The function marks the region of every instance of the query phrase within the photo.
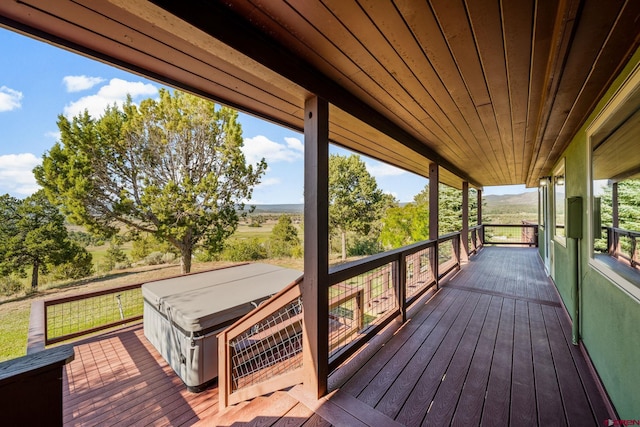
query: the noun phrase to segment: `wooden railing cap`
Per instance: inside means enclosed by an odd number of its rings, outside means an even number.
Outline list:
[[[54,368],[58,366],[62,366],[70,362],[74,359],[74,349],[72,345],[63,345],[44,350],[36,353],[29,354],[25,356],[0,363],[0,382],[5,382],[18,379],[22,377],[31,375]]]

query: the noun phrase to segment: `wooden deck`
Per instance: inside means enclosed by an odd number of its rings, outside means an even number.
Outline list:
[[[535,249],[487,247],[455,276],[383,347],[358,371],[340,389],[404,425],[462,426],[485,425],[565,425],[588,426],[601,425],[610,416],[580,350],[571,344],[571,326],[552,284],[546,276]]]
[[[75,348],[76,358],[66,369],[64,403],[64,425],[149,425],[292,426],[483,425],[601,425],[609,415],[581,352],[571,344],[570,323],[534,249],[489,247],[484,249],[434,296],[415,311],[414,316],[384,345],[367,357],[366,363],[352,374],[336,373],[334,379],[341,376],[341,387],[326,398],[316,401],[305,396],[300,387],[243,403],[218,414],[218,395],[216,386],[200,394],[191,394],[143,335],[140,325],[81,342]]]

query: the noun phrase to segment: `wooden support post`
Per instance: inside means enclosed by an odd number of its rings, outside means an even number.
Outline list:
[[[432,257],[432,269],[436,284],[436,289],[438,289],[439,283],[439,267],[439,247],[438,243],[439,217],[439,169],[438,164],[432,162],[429,166],[429,240],[434,240],[435,244],[433,249],[435,253]]]
[[[328,161],[329,132],[328,127],[328,102],[315,96],[305,100],[304,149],[304,279],[302,284],[304,345],[303,344],[304,387],[306,391],[317,398],[324,396],[327,390],[329,345],[328,328]]]
[[[462,219],[461,242],[461,256],[460,263],[467,263],[469,258],[470,249],[469,242],[469,183],[465,181],[462,187]]]

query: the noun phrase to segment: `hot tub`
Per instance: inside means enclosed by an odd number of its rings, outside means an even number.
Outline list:
[[[189,391],[196,392],[204,390],[217,376],[218,363],[217,334],[265,300],[299,277],[302,273],[298,271],[266,264],[253,263],[146,283],[142,285],[142,293],[144,300],[143,324],[145,337],[151,342],[186,385]]]

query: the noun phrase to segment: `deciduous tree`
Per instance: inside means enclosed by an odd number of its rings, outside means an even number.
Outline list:
[[[264,160],[255,165],[247,165],[241,149],[243,143],[241,126],[237,121],[237,112],[191,95],[161,90],[157,100],[150,99],[142,101],[139,107],[128,100],[121,109],[114,106],[107,108],[101,118],[93,118],[86,111],[70,120],[61,115],[58,120],[61,138],[44,156],[42,166],[35,169],[36,178],[51,200],[62,206],[72,221],[107,235],[113,235],[123,226],[154,234],[158,239],[168,241],[180,251],[182,272],[190,272],[192,255],[195,245],[203,244],[211,252],[220,252],[224,242],[237,228],[239,214],[266,168]]]

